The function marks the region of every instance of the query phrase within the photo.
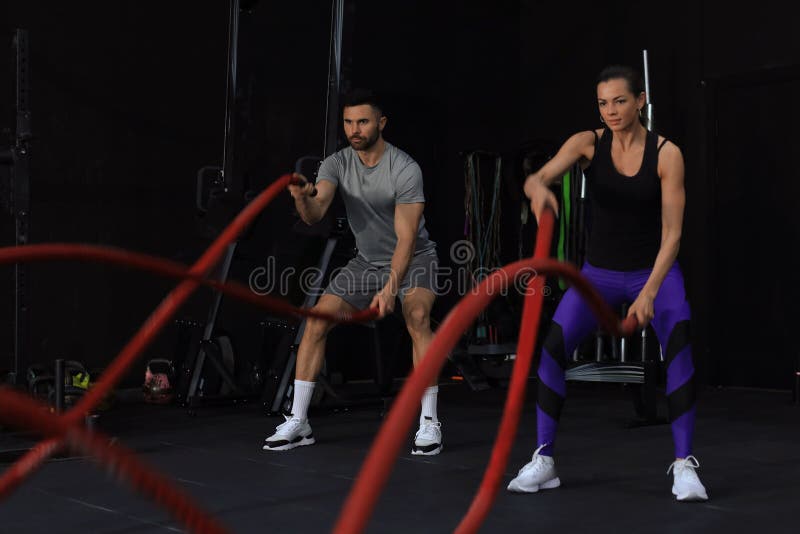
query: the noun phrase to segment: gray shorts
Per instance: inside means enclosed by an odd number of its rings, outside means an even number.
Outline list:
[[[359,310],[367,308],[376,294],[386,283],[390,270],[390,266],[378,266],[368,262],[362,256],[358,255],[344,266],[335,270],[331,275],[330,281],[324,293],[338,296]],[[420,254],[412,258],[406,274],[400,285],[398,296],[402,302],[406,293],[413,288],[420,287],[436,292],[436,279],[438,268],[438,257],[434,254]]]

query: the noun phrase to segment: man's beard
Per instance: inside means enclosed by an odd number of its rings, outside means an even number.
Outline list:
[[[364,151],[370,148],[377,142],[378,138],[378,132],[376,132],[374,136],[369,138],[364,137],[360,137],[356,145],[352,139],[352,138],[348,139],[351,146],[354,150]]]

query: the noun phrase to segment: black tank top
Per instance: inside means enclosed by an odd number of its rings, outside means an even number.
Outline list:
[[[589,166],[584,170],[587,180],[590,220],[587,260],[593,266],[612,270],[625,271],[652,268],[660,247],[661,237],[661,185],[657,170],[658,154],[663,143],[658,147],[658,134],[647,132],[642,163],[638,172],[633,176],[626,176],[617,171],[611,156],[612,131],[606,129],[598,139],[595,132],[595,154]]]

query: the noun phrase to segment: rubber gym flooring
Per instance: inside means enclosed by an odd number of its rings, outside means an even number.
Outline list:
[[[630,426],[634,413],[629,387],[620,384],[569,382],[556,454],[562,487],[536,494],[511,494],[503,487],[529,459],[535,443],[534,381],[530,381],[525,409],[500,491],[481,532],[646,533],[742,532],[797,533],[800,491],[800,406],[793,403],[790,392],[737,389],[702,388],[698,394],[698,413],[694,452],[701,464],[699,474],[711,497],[706,503],[677,503],[670,492],[671,478],[665,472],[673,458],[669,425]],[[317,407],[309,414],[317,444],[284,452],[262,452],[261,442],[282,419],[265,415],[258,404],[200,407],[193,416],[177,405],[147,405],[131,394],[98,417],[97,427],[136,451],[142,459],[181,486],[233,533],[305,533],[330,532],[383,418],[380,404],[336,410]],[[443,424],[444,451],[436,457],[411,456],[410,447],[413,430],[370,519],[366,533],[451,533],[467,510],[483,476],[498,427],[506,391],[499,387],[475,393],[461,382],[441,386],[438,411]],[[184,530],[167,512],[108,475],[90,458],[68,456],[51,460],[0,504],[0,533],[95,533],[134,534],[178,532]],[[32,445],[33,438],[5,429],[0,432],[1,469],[7,469],[16,452]],[[658,392],[660,415],[666,411],[662,392]]]

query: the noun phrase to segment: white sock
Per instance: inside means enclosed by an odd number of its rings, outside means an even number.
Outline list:
[[[306,420],[308,410],[315,387],[315,382],[304,381],[300,380],[294,380],[294,389],[292,411],[293,417],[302,420]]]
[[[427,387],[422,398],[421,421],[425,418],[429,418],[434,421],[438,421],[437,412],[437,408],[438,386]]]

